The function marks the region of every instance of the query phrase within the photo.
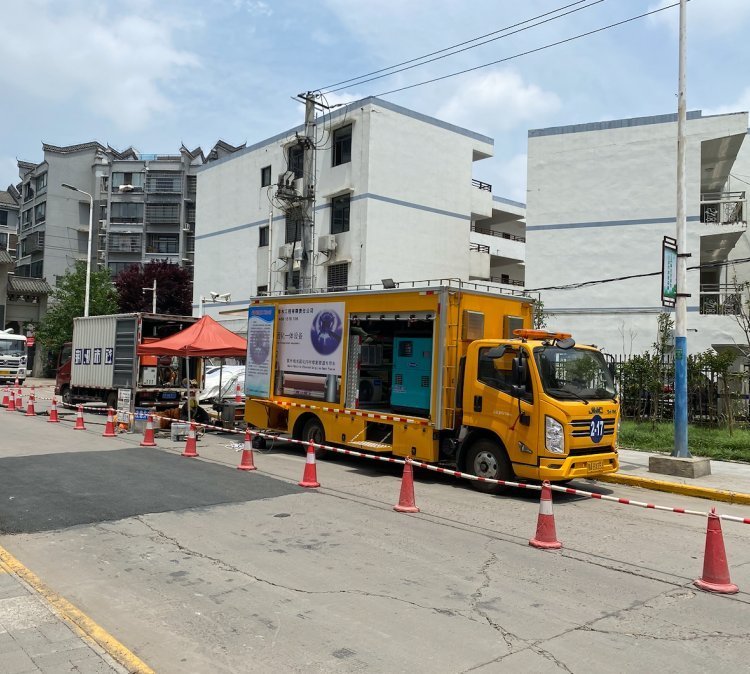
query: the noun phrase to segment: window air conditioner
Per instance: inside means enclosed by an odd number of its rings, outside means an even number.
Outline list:
[[[288,260],[292,255],[292,244],[288,243],[283,245],[279,247],[278,257],[281,259]]]
[[[331,234],[319,236],[318,241],[318,248],[319,252],[331,252],[335,250],[337,245],[336,236]]]

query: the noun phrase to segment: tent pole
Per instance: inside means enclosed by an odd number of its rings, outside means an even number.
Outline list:
[[[190,392],[191,394],[190,377],[190,369],[189,358],[186,351],[186,361],[187,383],[187,400],[188,424],[191,425],[191,399]]]

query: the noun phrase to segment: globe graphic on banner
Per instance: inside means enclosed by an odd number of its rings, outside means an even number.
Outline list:
[[[264,329],[257,329],[252,331],[249,342],[250,346],[249,351],[251,359],[254,363],[259,364],[265,363],[269,357],[271,345],[269,333]]]
[[[311,341],[316,351],[322,355],[329,355],[336,351],[341,341],[343,331],[341,318],[333,311],[326,310],[319,313],[313,319],[311,330]]]

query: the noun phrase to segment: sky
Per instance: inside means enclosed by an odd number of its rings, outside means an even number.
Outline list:
[[[122,150],[131,145],[143,153],[175,153],[182,144],[207,151],[220,139],[232,144],[255,143],[302,123],[303,107],[291,98],[300,92],[332,89],[331,85],[476,38],[567,5],[574,13],[496,40],[380,80],[350,84],[326,97],[332,103],[351,101],[506,58],[664,6],[676,0],[471,0],[148,0],[25,0],[4,5],[0,36],[0,189],[18,181],[17,160],[41,162],[43,142],[61,146],[95,140]],[[495,156],[474,164],[474,178],[493,184],[493,194],[525,202],[527,129],[676,112],[678,11],[675,7],[612,29],[434,83],[381,97],[394,103],[489,136],[495,139]],[[687,11],[687,108],[709,114],[750,109],[750,0],[690,0]]]

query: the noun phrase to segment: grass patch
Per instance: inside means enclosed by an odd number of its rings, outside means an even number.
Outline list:
[[[688,443],[691,454],[721,460],[728,460],[750,462],[750,430],[735,429],[730,437],[728,430],[689,425],[688,434]],[[623,421],[619,438],[619,445],[624,448],[656,452],[671,452],[674,445],[674,427],[672,423],[657,423],[654,428],[650,422]]]

